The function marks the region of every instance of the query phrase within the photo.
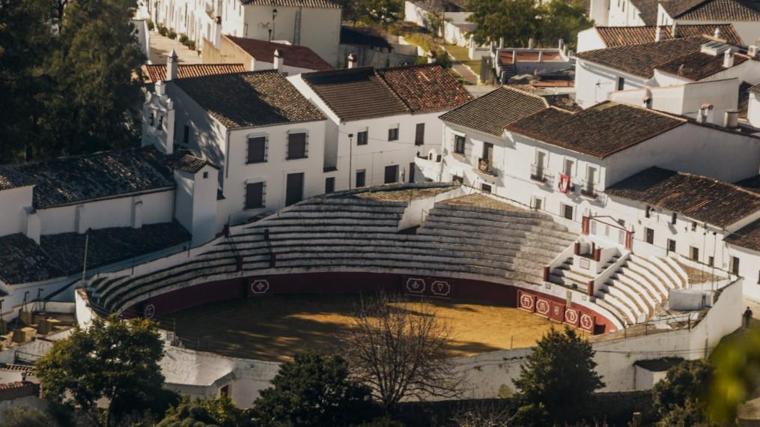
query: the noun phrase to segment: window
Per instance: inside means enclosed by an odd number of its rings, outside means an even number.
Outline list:
[[[713,256],[709,256],[708,259],[708,265],[712,267],[714,264],[714,258]]]
[[[542,198],[533,196],[531,205],[533,209],[537,210],[541,210],[542,208],[543,202]]]
[[[363,168],[362,170],[357,170],[356,173],[356,184],[355,182],[356,187],[364,187],[366,184],[366,172]]]
[[[288,206],[303,200],[304,173],[293,173],[287,175],[286,184],[286,198],[285,202],[286,206]]]
[[[532,167],[531,175],[531,179],[538,181],[544,181],[544,168],[546,161],[546,153],[542,151],[536,151],[535,163]]]
[[[415,181],[415,175],[416,169],[414,161],[409,164],[409,183],[414,183]]]
[[[256,183],[250,183],[246,184],[245,205],[245,209],[251,209],[260,208],[264,207],[264,182],[258,182]]]
[[[690,247],[690,259],[695,261],[699,261],[699,249],[696,247],[692,247],[694,246]]]
[[[625,83],[625,79],[622,77],[618,77],[617,80],[616,87],[618,91],[620,91],[624,90]]]
[[[385,167],[385,171],[384,182],[386,184],[395,183],[398,181],[399,167],[398,165],[391,165]]]
[[[399,138],[399,128],[397,127],[393,127],[388,130],[388,141],[397,141]]]
[[[596,168],[588,166],[587,170],[586,185],[584,191],[583,189],[583,194],[587,196],[594,197],[596,196],[595,190],[596,172],[597,172]]]
[[[562,216],[567,219],[572,220],[573,218],[573,206],[565,204],[562,204]]]
[[[266,137],[249,137],[247,144],[247,164],[256,163],[261,163],[266,162]]]
[[[183,137],[183,143],[188,144],[189,142],[190,127],[186,124],[185,126],[184,124]]]
[[[419,123],[416,125],[415,134],[415,145],[422,145],[424,144],[425,124],[423,123]]]
[[[287,159],[299,159],[307,157],[306,146],[306,133],[292,133],[288,135],[288,148]]]
[[[667,242],[667,252],[670,253],[675,253],[676,251],[676,241],[671,239],[668,239]]]
[[[368,132],[369,131],[365,130],[357,133],[357,145],[367,145],[368,143]]]
[[[463,184],[464,181],[462,176],[458,176],[454,175],[452,178],[452,182],[458,184]]]
[[[224,397],[228,397],[230,393],[230,387],[229,385],[225,385],[220,388],[220,396]]]
[[[694,221],[692,223],[692,231],[696,231],[697,229],[697,223],[698,222]]]
[[[574,161],[569,159],[565,159],[563,173],[568,176],[572,176],[572,172],[574,165]]]
[[[335,178],[333,177],[329,177],[325,179],[325,193],[327,194],[331,193],[335,191]]]
[[[492,191],[492,186],[488,184],[482,184],[481,186],[481,190],[486,193],[491,193]]]
[[[454,138],[454,149],[455,153],[464,155],[465,153],[465,137],[461,135],[455,135]]]
[[[204,171],[202,175],[203,179],[208,179],[209,174],[208,173],[207,171]]]
[[[732,274],[738,275],[739,273],[739,265],[740,261],[738,257],[733,256],[731,257],[730,270]]]
[[[651,216],[651,208],[650,206],[646,206],[645,211],[645,218],[650,218]]]
[[[677,213],[675,212],[673,212],[671,218],[671,223],[672,225],[676,225],[677,223]]]
[[[650,244],[654,244],[654,230],[650,228],[645,228],[645,241]]]
[[[153,112],[151,112],[149,119],[149,123],[151,127],[154,127],[155,123],[155,113]]]
[[[484,143],[483,146],[483,152],[482,159],[488,161],[492,160],[493,154],[493,144],[489,143]]]

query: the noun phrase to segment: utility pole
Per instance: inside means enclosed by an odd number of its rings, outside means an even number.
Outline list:
[[[83,259],[83,264],[81,280],[84,282],[86,278],[87,262],[88,253],[89,239],[89,228],[86,233],[85,245]]]
[[[349,133],[351,134],[348,134],[349,142],[349,166],[348,171],[349,177],[348,186],[348,190],[352,190],[352,173],[353,175],[352,168],[352,149],[353,145],[352,141],[353,137],[353,133]]]

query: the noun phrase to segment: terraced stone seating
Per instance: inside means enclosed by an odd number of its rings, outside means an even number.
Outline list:
[[[542,268],[577,237],[546,215],[516,208],[507,209],[452,203],[448,200],[436,204],[416,231],[399,231],[399,221],[407,207],[408,201],[382,201],[356,196],[355,192],[344,192],[310,199],[284,209],[274,215],[247,225],[234,228],[228,237],[214,241],[199,255],[167,267],[155,268],[149,273],[134,276],[126,271],[96,278],[88,286],[91,303],[100,311],[109,313],[119,311],[149,297],[183,286],[259,273],[275,274],[333,271],[366,271],[445,276],[451,274],[493,277],[542,284]]]
[[[623,324],[629,325],[645,321],[653,316],[666,300],[671,289],[688,287],[688,280],[686,274],[683,270],[671,257],[649,257],[645,258],[632,254],[627,260],[596,294],[597,299],[596,303],[612,312]]]

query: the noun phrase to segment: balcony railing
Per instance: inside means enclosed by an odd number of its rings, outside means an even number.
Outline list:
[[[580,192],[582,196],[588,198],[593,199],[597,199],[599,195],[595,188],[593,184],[585,183],[582,188]]]
[[[489,159],[480,158],[478,162],[478,170],[483,173],[489,175],[494,176],[498,176],[497,172],[492,166],[491,160]]]
[[[535,181],[544,183],[547,182],[548,177],[544,166],[537,164],[531,164],[531,170],[530,179]]]

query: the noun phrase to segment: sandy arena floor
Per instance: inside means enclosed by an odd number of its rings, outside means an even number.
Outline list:
[[[254,299],[230,301],[190,309],[168,315],[160,320],[162,328],[175,331],[187,347],[236,357],[280,361],[289,359],[293,353],[308,349],[322,351],[340,351],[340,337],[352,324],[352,316],[358,304],[358,297],[351,295],[284,295]],[[433,300],[424,303],[446,322],[451,331],[450,352],[452,356],[463,356],[496,350],[531,346],[554,325],[547,320],[514,308]]]

